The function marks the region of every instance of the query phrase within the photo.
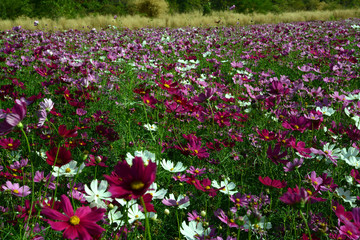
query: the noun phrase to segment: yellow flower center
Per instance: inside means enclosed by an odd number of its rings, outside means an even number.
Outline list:
[[[71,171],[71,169],[70,168],[66,168],[65,172],[68,173],[72,172]]]
[[[13,192],[17,194],[20,192],[16,189],[14,189]]]
[[[352,234],[353,233],[349,230],[348,229],[347,234],[351,236]]]
[[[12,143],[8,143],[8,146],[11,147],[14,145]]]
[[[175,168],[171,168],[170,171],[173,171],[174,169]]]
[[[293,126],[297,129],[299,129],[299,126],[297,125]]]
[[[167,88],[169,88],[171,87],[167,84],[165,84],[163,85]]]
[[[135,190],[139,190],[143,188],[145,184],[139,180],[136,180],[134,181],[130,184],[131,188],[131,189]]]
[[[198,154],[198,150],[194,150],[195,153]]]
[[[206,186],[205,189],[208,190],[210,189],[210,186]]]
[[[70,217],[70,224],[74,225],[78,225],[80,222],[80,218],[78,216],[74,215],[75,216]]]

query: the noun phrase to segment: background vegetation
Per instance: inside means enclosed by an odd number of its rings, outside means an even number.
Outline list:
[[[111,14],[120,16],[140,14],[149,17],[156,17],[164,13],[176,14],[179,13],[187,13],[195,11],[200,11],[204,15],[211,14],[212,11],[222,11],[227,10],[233,5],[237,6],[232,11],[239,13],[278,13],[296,11],[304,11],[346,9],[354,8],[360,6],[360,0],[0,0],[0,19],[15,19],[19,17],[42,18],[47,18],[56,19],[61,17],[72,18],[84,17],[90,15],[107,15]]]

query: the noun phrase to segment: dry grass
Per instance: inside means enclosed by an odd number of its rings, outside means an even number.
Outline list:
[[[21,25],[25,29],[34,30],[38,29],[48,31],[75,29],[82,29],[89,30],[93,28],[99,29],[104,28],[110,25],[120,28],[127,28],[134,29],[146,27],[165,27],[174,28],[190,26],[197,27],[228,26],[234,26],[238,25],[242,26],[252,24],[280,23],[320,20],[337,20],[351,18],[360,18],[360,9],[352,9],[350,10],[318,11],[304,11],[276,14],[271,13],[267,14],[254,14],[248,15],[231,12],[214,12],[210,15],[204,17],[200,12],[196,12],[185,14],[181,14],[169,15],[163,14],[156,18],[150,18],[138,15],[132,16],[125,16],[119,17],[115,20],[113,16],[91,16],[75,19],[69,19],[61,18],[57,20],[45,19],[39,19],[21,18],[14,20],[6,20],[0,21],[0,30],[8,30],[15,26]],[[39,24],[36,28],[34,24],[34,20],[39,20]]]

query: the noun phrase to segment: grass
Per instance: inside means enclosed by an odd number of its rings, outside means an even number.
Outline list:
[[[349,9],[347,10],[340,10],[326,11],[322,10],[314,11],[307,11],[289,12],[276,14],[272,13],[264,14],[238,14],[230,11],[224,12],[212,12],[211,15],[203,16],[200,12],[196,12],[185,14],[180,14],[168,15],[164,14],[157,18],[150,18],[138,15],[132,16],[119,16],[115,21],[114,16],[103,16],[99,15],[73,19],[61,18],[57,20],[48,19],[33,19],[25,17],[14,20],[4,20],[0,21],[0,30],[8,30],[15,26],[19,25],[28,30],[49,30],[53,31],[60,30],[79,29],[90,30],[94,28],[99,29],[107,28],[109,25],[121,28],[137,29],[147,27],[155,28],[160,27],[171,28],[175,28],[191,26],[196,27],[203,27],[242,26],[256,24],[284,23],[321,20],[322,21],[337,20],[360,17],[360,9]],[[35,20],[39,20],[39,24],[36,28],[34,24]]]

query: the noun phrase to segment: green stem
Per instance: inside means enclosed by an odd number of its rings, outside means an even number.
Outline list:
[[[142,203],[145,214],[145,225],[146,223],[145,227],[146,231],[148,234],[149,240],[151,240],[150,225],[149,221],[149,217],[147,213],[148,213],[146,209],[145,203],[143,197],[141,197],[141,203]],[[145,235],[145,240],[146,240],[146,233]]]
[[[149,124],[150,124],[148,118],[146,111],[146,108],[144,104],[143,103],[144,115],[145,113],[146,123]],[[149,130],[150,133],[152,138],[154,141],[155,143],[156,141],[151,130]]]
[[[176,216],[177,220],[178,228],[179,239],[181,239],[180,225],[178,215],[178,209],[176,209]]]
[[[31,197],[30,210],[29,216],[27,220],[27,224],[26,224],[29,228],[30,217],[31,219],[31,214],[33,209],[33,205],[35,197],[34,196],[35,182],[33,181],[34,173],[34,169],[32,161],[31,163],[31,170],[32,186]],[[24,131],[23,127],[20,127],[21,130],[26,140],[29,154],[29,157],[31,152],[29,141],[25,131]],[[25,240],[26,232],[25,230],[23,237]],[[24,180],[24,177],[23,178]],[[32,232],[32,229],[31,230]]]
[[[310,230],[306,219],[304,215],[300,209],[300,214],[305,224],[309,237],[310,240],[312,240],[312,238]]]

